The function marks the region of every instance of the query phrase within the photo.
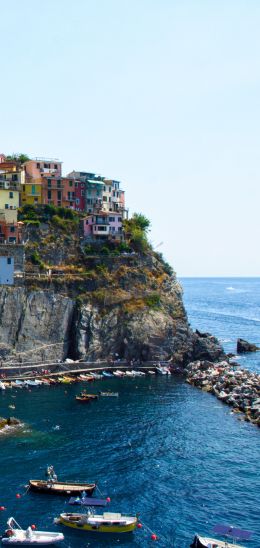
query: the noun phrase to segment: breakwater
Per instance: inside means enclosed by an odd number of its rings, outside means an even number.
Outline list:
[[[232,407],[234,412],[243,413],[244,420],[249,421],[260,427],[260,376],[256,373],[243,369],[237,368],[237,366],[227,361],[223,361],[215,363],[197,360],[199,361],[189,363],[185,369],[186,379],[188,383],[200,388],[204,391],[215,395],[218,399]]]

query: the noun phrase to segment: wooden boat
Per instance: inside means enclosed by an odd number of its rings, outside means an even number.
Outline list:
[[[98,399],[99,395],[98,397],[98,394],[91,394],[87,393],[84,391],[82,392],[81,392],[79,396],[82,397],[87,397],[87,398],[95,400]]]
[[[96,486],[96,483],[76,483],[64,482],[40,480],[29,480],[29,486],[31,490],[43,493],[58,495],[78,495],[85,491],[88,496],[91,496]]]
[[[90,510],[87,514],[67,513],[61,513],[58,519],[58,523],[59,523],[72,528],[87,531],[105,533],[125,533],[134,531],[137,525],[137,517],[129,516],[118,513],[105,512],[101,515],[92,513]]]
[[[90,497],[85,497],[81,496],[83,497],[71,497],[68,502],[68,504],[72,505],[89,506],[107,506],[109,500],[105,499],[101,499]]]
[[[237,540],[249,540],[252,534],[250,531],[240,529],[230,526],[223,525],[219,524],[221,525],[216,525],[213,529],[214,532],[224,536],[231,537],[232,539],[232,543],[229,542],[207,537],[203,537],[196,534],[193,541],[189,548],[246,548],[242,546],[234,543],[236,539]]]
[[[92,399],[86,396],[84,396],[78,395],[80,396],[76,396],[75,399],[80,402],[85,403],[90,403],[91,400]]]
[[[104,397],[119,397],[119,393],[117,392],[100,392],[100,395]]]
[[[54,532],[36,531],[29,527],[24,531],[12,516],[7,522],[8,529],[7,529],[2,537],[1,541],[3,545],[18,546],[27,546],[34,545],[44,546],[51,545],[55,544],[64,540],[64,535],[58,532]]]

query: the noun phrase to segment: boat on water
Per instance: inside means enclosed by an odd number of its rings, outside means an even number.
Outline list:
[[[6,388],[6,387],[2,381],[0,381],[0,388],[1,390],[5,390]]]
[[[132,369],[133,376],[137,376],[142,377],[140,376],[145,376],[145,373],[141,371],[133,370]]]
[[[103,371],[102,374],[104,377],[110,377],[108,378],[113,377],[113,373],[105,371]]]
[[[120,370],[116,370],[114,373],[114,376],[116,373],[118,377],[125,377],[125,372]]]
[[[196,534],[190,548],[246,548],[240,544],[235,544],[236,540],[242,541],[251,539],[252,532],[245,530],[239,529],[231,526],[221,525],[217,525],[213,528],[213,532],[214,532],[223,536],[230,537],[232,538],[232,542],[225,540],[224,541],[208,537],[204,537]]]
[[[22,529],[13,517],[10,517],[7,522],[7,526],[8,528],[3,535],[1,541],[3,545],[18,546],[27,546],[34,545],[44,546],[56,544],[64,540],[64,536],[63,533],[57,532],[38,531],[34,530],[29,526],[26,530]]]
[[[115,513],[105,512],[102,514],[95,514],[89,510],[86,514],[74,513],[62,513],[57,520],[58,523],[72,528],[90,532],[111,533],[126,533],[134,531],[137,525],[137,516],[132,516],[124,515],[120,513]]]
[[[132,371],[126,371],[125,374],[128,378],[129,377],[133,378],[135,376]]]
[[[79,395],[79,396],[89,398],[90,400],[94,400],[98,399],[99,395],[97,394],[91,394],[87,393],[84,391],[82,391]]]
[[[117,392],[100,392],[100,396],[105,397],[119,397],[119,393]]]
[[[76,396],[75,399],[80,402],[85,403],[89,403],[91,402],[91,398],[87,397],[88,396],[84,396],[78,395],[80,396]]]
[[[90,497],[82,496],[80,497],[71,497],[67,503],[71,505],[88,506],[94,507],[92,506],[107,506],[109,500],[105,499],[101,499]]]
[[[148,374],[151,375],[155,375],[155,371],[149,370],[148,369]]]
[[[102,379],[102,375],[94,372],[92,372],[91,375],[95,380],[98,380]]]
[[[155,368],[157,372],[158,373],[162,375],[171,375],[171,372],[169,368],[164,366],[159,365]]]
[[[42,493],[46,493],[50,494],[67,496],[68,495],[78,495],[85,491],[89,496],[91,496],[96,486],[96,483],[78,483],[62,482],[46,480],[29,480],[29,487],[32,491],[36,491]]]

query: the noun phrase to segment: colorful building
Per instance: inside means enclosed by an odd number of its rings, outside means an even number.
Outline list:
[[[123,238],[122,217],[120,213],[116,212],[111,213],[102,211],[100,213],[96,214],[89,215],[82,219],[82,226],[84,238],[87,240],[91,240],[95,239],[100,240],[107,239],[114,240],[122,240]]]
[[[57,188],[56,181],[60,180],[62,175],[62,162],[56,159],[37,158],[25,162],[26,177],[24,189],[22,195],[22,204],[38,205],[48,203],[52,203],[55,205],[62,204],[62,197],[60,194],[60,188]],[[52,188],[57,192],[48,192]],[[49,180],[53,181],[50,186]]]

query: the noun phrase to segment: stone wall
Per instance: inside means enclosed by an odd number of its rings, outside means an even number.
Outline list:
[[[24,272],[25,252],[24,245],[20,244],[0,244],[0,256],[5,257],[13,257],[14,259],[14,272]]]

